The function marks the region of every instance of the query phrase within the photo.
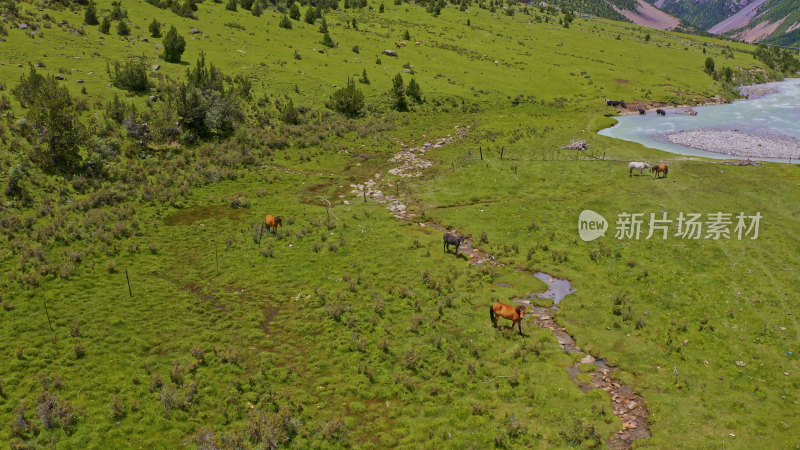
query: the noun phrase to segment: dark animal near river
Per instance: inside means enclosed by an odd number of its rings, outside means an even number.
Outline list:
[[[665,116],[666,115],[666,111],[662,109],[657,109],[656,111],[657,115]]]
[[[640,108],[639,107],[638,111],[640,115],[646,115],[646,111],[644,109]]]
[[[459,236],[455,234],[449,233],[445,233],[443,237],[443,250],[448,251],[450,245],[455,245],[455,253],[458,253],[458,250],[463,241],[466,240],[466,236]]]
[[[497,317],[502,317],[512,321],[512,330],[514,325],[518,325],[519,333],[522,334],[521,321],[523,320],[525,312],[525,306],[513,306],[500,302],[496,302],[490,308],[490,318],[495,328],[497,328]]]

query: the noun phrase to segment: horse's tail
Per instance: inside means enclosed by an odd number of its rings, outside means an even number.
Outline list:
[[[494,326],[496,326],[496,319],[493,306],[490,306],[490,318]]]

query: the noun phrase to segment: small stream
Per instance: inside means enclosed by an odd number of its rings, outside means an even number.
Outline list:
[[[627,449],[635,440],[650,438],[650,433],[647,421],[648,411],[645,406],[645,400],[631,389],[614,380],[613,376],[617,368],[606,365],[605,361],[583,351],[564,327],[560,326],[553,316],[559,309],[559,303],[568,295],[576,291],[569,281],[543,272],[532,272],[518,268],[515,270],[527,273],[546,283],[548,288],[545,292],[530,294],[525,298],[513,299],[518,303],[530,306],[530,301],[536,298],[549,298],[553,300],[553,305],[549,307],[533,306],[533,315],[537,325],[552,332],[562,349],[570,353],[584,355],[577,363],[565,369],[570,378],[582,391],[587,392],[592,389],[601,389],[609,393],[614,414],[622,419],[623,427],[606,441],[610,449]],[[419,177],[424,169],[432,164],[423,158],[424,152],[446,145],[466,132],[465,128],[456,128],[456,136],[448,136],[433,144],[427,143],[417,148],[405,148],[391,160],[402,165],[388,171],[393,175],[401,177]],[[416,215],[407,209],[406,204],[413,200],[379,190],[380,173],[373,178],[361,184],[353,185],[353,194],[369,198],[388,207],[397,219],[412,222]],[[474,265],[489,264],[500,266],[506,266],[493,256],[472,247],[472,239],[466,239],[458,249],[458,253]],[[431,222],[418,224],[422,227],[433,228],[443,233],[453,231],[440,224]],[[590,374],[591,381],[583,382],[577,378],[583,365],[591,365],[591,369],[583,368],[583,373]]]

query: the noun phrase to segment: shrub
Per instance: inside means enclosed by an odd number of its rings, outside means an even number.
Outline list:
[[[77,343],[76,345],[75,343],[74,350],[76,359],[82,359],[85,355],[86,353],[85,348],[81,343]]]
[[[130,35],[130,28],[126,21],[124,20],[120,20],[117,27],[117,34],[121,36],[126,36]]]
[[[366,69],[364,68],[362,72],[360,79],[359,77],[359,82],[363,84],[370,84],[370,81],[367,75]]]
[[[161,24],[154,18],[152,22],[150,23],[149,27],[149,31],[152,37],[157,38],[161,37]]]
[[[109,17],[105,17],[101,23],[99,29],[100,32],[104,34],[108,34],[110,30],[111,21]]]
[[[173,25],[165,36],[163,40],[164,54],[163,52],[162,57],[166,62],[177,63],[181,61],[181,57],[185,50],[186,43],[184,38],[178,34],[176,29]]]
[[[332,48],[336,46],[336,44],[332,39],[329,33],[325,31],[323,38],[321,42],[321,44],[327,47]]]
[[[115,61],[114,68],[114,72],[111,76],[114,86],[128,91],[140,93],[148,90],[150,86],[145,63],[139,59],[133,58],[126,61],[121,65]]]
[[[125,406],[123,401],[116,395],[112,399],[110,407],[112,414],[112,418],[116,420],[123,418],[126,414]]]
[[[712,57],[707,57],[705,61],[705,67],[704,69],[705,73],[709,74],[710,75],[714,73],[715,71],[715,63]]]
[[[318,17],[316,10],[311,6],[310,5],[307,9],[304,17],[304,21],[309,24],[313,25]]]
[[[343,88],[338,89],[330,98],[326,105],[327,107],[348,117],[356,117],[360,116],[365,105],[363,92],[356,88],[355,83],[352,79],[348,78],[347,85]]]
[[[227,4],[226,5],[226,10],[233,11],[237,11],[237,0],[228,0]]]
[[[286,29],[290,29],[292,28],[292,24],[288,17],[284,15],[279,23],[279,27]]]
[[[260,17],[263,13],[263,6],[261,1],[257,0],[254,5],[253,5],[251,10],[251,14],[256,17]]]
[[[299,21],[301,17],[301,14],[298,6],[296,2],[293,2],[291,6],[289,8],[289,17],[293,20]]]
[[[98,25],[99,23],[96,13],[96,6],[94,2],[90,2],[87,7],[85,12],[84,19],[84,23],[88,25]]]

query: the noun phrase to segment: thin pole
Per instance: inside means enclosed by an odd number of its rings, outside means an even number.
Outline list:
[[[46,304],[46,300],[43,299],[44,308],[46,312],[46,315],[48,320],[48,324],[51,331],[54,331],[52,326],[48,310]]]
[[[480,159],[483,160],[482,147],[479,147],[480,155]]]
[[[128,271],[129,270],[125,269],[126,278],[129,291],[129,294],[132,298],[132,292],[129,277]]]

